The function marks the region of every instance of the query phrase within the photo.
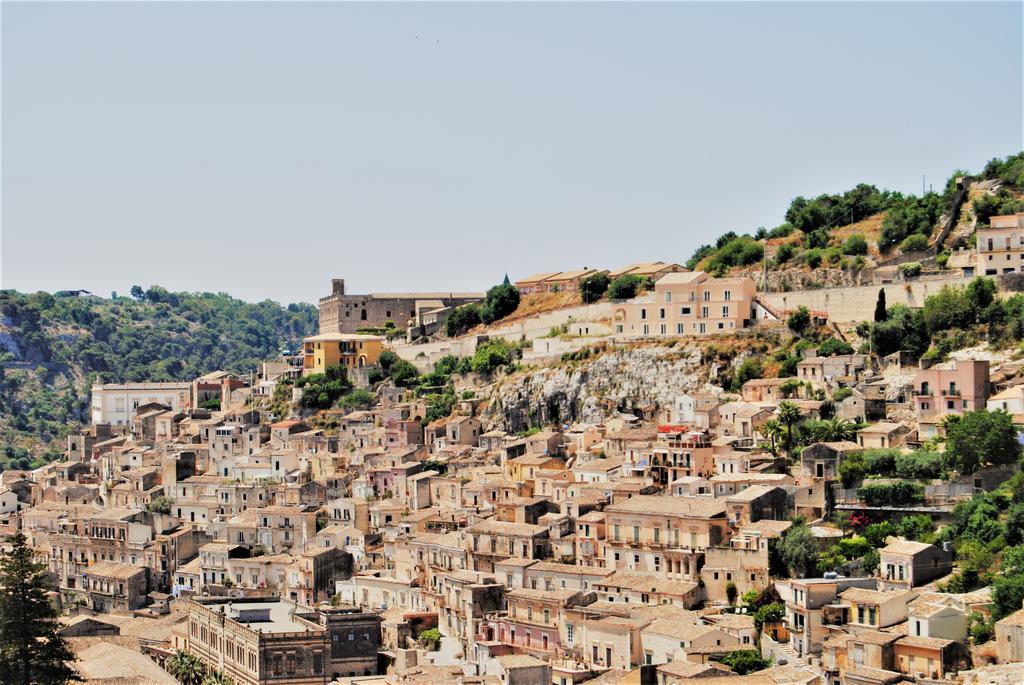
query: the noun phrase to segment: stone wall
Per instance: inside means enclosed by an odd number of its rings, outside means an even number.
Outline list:
[[[872,320],[879,290],[885,289],[887,305],[901,304],[911,307],[922,307],[926,298],[939,292],[945,285],[964,286],[972,279],[958,276],[916,280],[891,284],[772,293],[759,293],[761,297],[776,308],[783,310],[794,310],[803,305],[809,309],[827,312],[830,320],[839,324]]]

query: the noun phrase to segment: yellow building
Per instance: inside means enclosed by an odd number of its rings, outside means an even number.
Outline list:
[[[357,334],[328,333],[304,338],[303,375],[324,373],[329,366],[341,365],[347,368],[361,368],[378,364],[385,338],[381,336]]]

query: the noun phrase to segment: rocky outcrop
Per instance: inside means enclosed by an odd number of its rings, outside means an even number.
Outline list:
[[[798,268],[776,269],[770,269],[767,274],[768,282],[768,290],[772,292],[781,292],[808,289],[846,287],[859,284],[856,274],[842,269],[822,267],[814,270]],[[764,275],[763,270],[757,266],[738,271],[735,275],[750,276],[761,288]]]
[[[496,384],[482,418],[487,427],[515,431],[549,423],[598,422],[619,412],[654,418],[660,409],[668,408],[678,394],[702,390],[717,370],[703,362],[701,347],[691,346],[652,346],[617,349],[583,362],[567,363],[520,373],[506,378]]]

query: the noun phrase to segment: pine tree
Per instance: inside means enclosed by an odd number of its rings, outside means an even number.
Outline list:
[[[886,304],[885,288],[881,288],[879,291],[874,314],[874,321],[879,322],[887,320],[888,316]]]
[[[67,642],[57,631],[57,611],[46,595],[51,588],[45,565],[33,561],[31,550],[24,535],[20,532],[7,539],[12,548],[0,561],[0,682],[12,685],[62,685],[82,678],[68,665],[76,658]]]

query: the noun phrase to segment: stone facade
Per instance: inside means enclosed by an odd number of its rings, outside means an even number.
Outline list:
[[[457,306],[478,301],[484,297],[483,293],[460,292],[442,293],[375,293],[362,295],[345,293],[345,279],[332,279],[332,294],[319,300],[319,330],[321,334],[334,333],[356,333],[358,329],[384,327],[386,321],[392,321],[400,328],[404,328],[410,321],[417,320],[425,312],[444,307]]]

